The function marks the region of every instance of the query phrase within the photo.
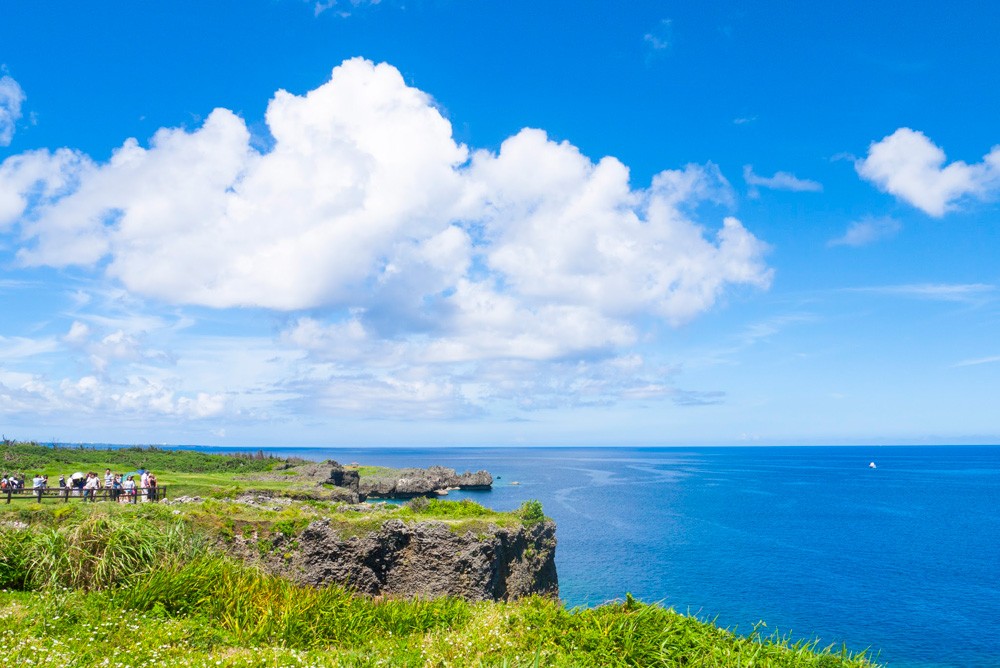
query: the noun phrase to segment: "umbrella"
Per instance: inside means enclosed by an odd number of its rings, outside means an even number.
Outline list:
[[[83,473],[81,472],[77,472],[72,474],[71,479],[81,479],[85,477]]]

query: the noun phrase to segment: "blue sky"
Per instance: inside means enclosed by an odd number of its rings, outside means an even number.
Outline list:
[[[39,3],[13,0],[0,12],[0,428],[8,436],[43,440],[241,445],[610,445],[1000,442],[1000,294],[997,287],[1000,89],[994,61],[998,15],[992,3],[838,3],[546,3],[253,0],[203,3]]]

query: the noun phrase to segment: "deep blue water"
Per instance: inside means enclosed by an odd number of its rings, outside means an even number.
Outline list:
[[[390,466],[446,465],[460,470],[485,468],[497,478],[492,492],[452,493],[449,498],[469,497],[498,510],[513,509],[526,499],[539,499],[558,525],[557,564],[562,598],[568,605],[595,605],[630,593],[643,601],[657,601],[744,632],[763,619],[769,629],[879,653],[879,660],[890,667],[1000,668],[1000,447],[879,447],[618,448],[392,449],[271,449],[276,454]]]

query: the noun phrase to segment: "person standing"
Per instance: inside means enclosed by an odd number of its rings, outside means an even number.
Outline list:
[[[123,489],[126,495],[126,501],[127,503],[130,499],[133,503],[136,492],[136,486],[133,475],[128,475],[126,479],[123,483]]]
[[[155,475],[150,472],[147,476],[147,499],[151,500],[155,502],[157,499],[157,481]]]
[[[88,496],[91,502],[96,502],[96,492],[100,487],[100,481],[96,472],[89,472],[87,481],[84,486],[84,495],[85,501]]]

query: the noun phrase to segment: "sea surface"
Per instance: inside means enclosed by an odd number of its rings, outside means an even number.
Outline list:
[[[747,634],[760,619],[773,631],[857,650],[869,649],[890,668],[1000,668],[1000,446],[854,447],[385,449],[269,449],[277,455],[399,467],[441,465],[463,470],[487,469],[496,478],[492,492],[452,492],[448,498],[470,498],[499,510],[511,510],[527,499],[538,499],[557,524],[557,565],[562,600],[570,606],[592,606],[630,594],[641,600],[661,603]]]

